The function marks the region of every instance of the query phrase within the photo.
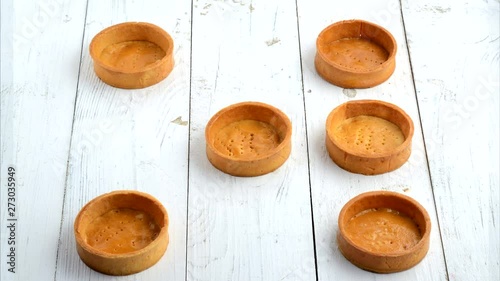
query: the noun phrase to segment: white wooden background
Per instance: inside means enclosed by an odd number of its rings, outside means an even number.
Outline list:
[[[499,0],[368,0],[360,1],[306,0],[121,0],[1,0],[1,63],[0,280],[8,280],[274,280],[500,280],[499,161]],[[164,257],[152,268],[128,277],[112,277],[96,273],[83,264],[76,253],[72,227],[76,215],[83,205],[96,196],[117,189],[135,189],[150,193],[162,201],[170,216],[170,244]],[[422,203],[432,217],[431,250],[420,264],[404,273],[376,274],[358,269],[343,258],[336,246],[337,216],[344,203],[361,192],[381,189],[405,193]],[[352,99],[379,99],[400,105],[412,118],[416,127],[411,158],[401,169],[379,176],[361,176],[341,170],[329,159],[324,145],[326,116],[335,106]],[[212,115],[227,105],[249,100],[269,103],[283,110],[293,122],[292,155],[276,172],[256,178],[237,178],[221,173],[210,165],[205,155],[204,127]],[[314,70],[315,39],[321,30],[333,22],[353,18],[365,19],[383,25],[395,36],[398,46],[396,73],[386,82],[369,90],[345,90],[323,81]],[[159,25],[174,37],[176,66],[168,78],[154,86],[139,90],[119,90],[102,83],[94,74],[88,47],[93,36],[105,27],[125,21],[146,21]],[[7,272],[7,167],[16,167],[17,194],[16,273]]]

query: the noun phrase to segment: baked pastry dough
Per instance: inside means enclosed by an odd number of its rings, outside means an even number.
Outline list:
[[[332,110],[326,121],[326,146],[331,159],[339,166],[348,171],[368,175],[380,174],[397,169],[405,163],[411,154],[411,146],[414,129],[412,120],[403,110],[393,104],[376,100],[357,100],[344,103]]]
[[[92,200],[82,208],[75,220],[74,230],[78,254],[83,262],[96,271],[111,275],[126,275],[139,272],[155,264],[163,255],[169,243],[168,228],[169,221],[167,212],[157,199],[148,194],[131,190],[122,190],[104,194]]]
[[[90,54],[94,62],[94,71],[101,80],[110,85],[119,88],[134,89],[147,87],[162,81],[172,70],[174,65],[173,54],[173,41],[170,35],[158,26],[149,23],[141,22],[126,22],[109,27],[103,30],[94,37],[90,45]]]
[[[374,272],[387,273],[402,271],[411,268],[420,262],[428,252],[430,239],[431,223],[427,211],[415,200],[408,196],[399,193],[388,191],[373,191],[360,194],[353,198],[343,206],[338,218],[339,231],[337,237],[339,249],[346,259],[355,265],[363,269]]]
[[[316,42],[317,52],[315,58],[315,66],[318,73],[322,78],[335,85],[345,88],[367,88],[375,86],[387,80],[393,74],[395,67],[395,58],[397,47],[394,37],[384,28],[376,24],[361,20],[347,20],[332,24],[324,29],[319,35]]]
[[[285,114],[273,106],[258,102],[243,102],[226,107],[214,115],[208,123],[205,130],[206,142],[206,151],[208,159],[216,168],[226,173],[236,176],[258,176],[274,171],[286,161],[291,151],[291,122]]]

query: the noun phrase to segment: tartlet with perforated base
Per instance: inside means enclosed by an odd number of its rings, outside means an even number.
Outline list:
[[[359,195],[353,198],[343,206],[338,218],[339,230],[337,234],[337,241],[339,249],[346,259],[355,265],[365,270],[382,273],[391,273],[406,270],[418,264],[425,256],[429,249],[431,225],[430,218],[424,207],[411,197],[396,192],[386,191],[371,191]]]
[[[130,190],[123,190],[104,194],[88,202],[81,210],[75,220],[74,229],[77,251],[81,259],[86,265],[95,270],[110,275],[126,275],[136,273],[151,267],[163,256],[169,243],[168,228],[168,213],[157,199],[148,194]]]
[[[335,85],[345,88],[369,88],[380,84],[385,81],[391,76],[395,69],[395,58],[397,47],[394,37],[384,28],[376,24],[361,20],[347,20],[332,24],[323,30],[319,35],[316,42],[317,51],[315,58],[315,66],[317,71],[322,78]]]
[[[173,54],[173,41],[170,35],[158,26],[149,23],[141,22],[127,22],[111,26],[103,30],[94,37],[90,45],[90,54],[94,62],[94,71],[101,80],[110,85],[119,88],[134,89],[147,87],[162,81],[172,70],[174,65]]]
[[[206,151],[208,159],[216,168],[226,173],[236,176],[259,176],[273,171],[280,167],[288,158],[291,150],[291,135],[292,131],[290,119],[282,112],[269,104],[257,102],[243,102],[226,107],[214,115],[207,124],[205,132],[206,142]]]
[[[401,109],[395,105],[386,102],[375,100],[358,100],[346,102],[335,108],[328,116],[326,122],[326,146],[330,157],[336,164],[347,171],[368,175],[382,174],[397,169],[407,161],[411,153],[411,146],[414,128],[411,118]]]

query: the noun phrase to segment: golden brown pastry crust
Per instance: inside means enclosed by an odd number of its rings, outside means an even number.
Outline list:
[[[355,244],[361,248],[371,252],[390,253],[402,251],[414,247],[421,239],[421,234],[419,229],[413,220],[401,212],[387,208],[380,207],[380,208],[367,209],[355,215],[347,222],[344,234]]]
[[[163,255],[169,243],[168,228],[169,221],[167,212],[158,200],[148,194],[131,190],[123,190],[104,194],[93,199],[82,208],[75,220],[74,229],[77,251],[83,262],[96,271],[111,275],[126,275],[139,272],[155,264]],[[108,220],[120,220],[111,222]]]
[[[395,149],[403,143],[405,139],[405,136],[399,127],[393,123],[385,119],[374,116],[364,115],[360,115],[354,117],[348,118],[341,122],[332,136],[340,144],[344,146],[348,149],[360,153],[364,153],[376,155],[382,153],[388,153]]]
[[[336,164],[347,171],[368,175],[372,175],[384,173],[395,170],[404,164],[408,159],[411,153],[411,146],[414,129],[413,123],[411,119],[403,110],[396,106],[386,102],[375,100],[357,100],[347,102],[336,107],[329,115],[326,122],[326,146],[330,157]],[[346,125],[346,120],[360,116],[371,116],[386,120],[388,123],[380,122],[370,122],[374,120],[359,120],[360,124],[354,124],[354,131],[349,129],[345,130],[341,127]],[[400,142],[401,132],[404,137],[404,141],[398,146],[395,145]],[[386,124],[392,124],[400,129],[400,133],[393,127]],[[391,145],[390,149],[373,149],[388,146]],[[355,136],[349,135],[346,138],[346,133],[356,134]]]
[[[208,123],[205,130],[206,144],[206,151],[208,159],[216,168],[226,173],[236,176],[256,176],[265,174],[273,171],[280,167],[287,159],[291,150],[291,122],[285,114],[273,106],[258,102],[243,102],[226,107],[214,115]]]
[[[365,270],[382,273],[391,273],[406,270],[416,265],[424,258],[428,251],[430,238],[431,225],[430,218],[426,210],[415,200],[405,195],[394,192],[386,191],[373,191],[361,194],[353,198],[345,204],[340,213],[338,219],[338,223],[339,229],[337,237],[337,241],[339,249],[346,259],[355,265]],[[347,232],[347,227],[352,218],[366,210],[386,208],[399,212],[413,221],[420,232],[421,237],[419,241],[411,247],[393,252],[377,251],[358,245],[350,236]]]
[[[90,54],[94,62],[94,71],[101,80],[110,85],[119,88],[134,89],[147,87],[157,83],[164,79],[172,70],[174,65],[173,54],[173,41],[170,35],[158,26],[149,23],[141,22],[127,22],[111,26],[103,30],[94,37],[90,45]]]
[[[393,74],[395,67],[395,56],[397,49],[396,42],[394,38],[387,30],[380,26],[363,20],[347,20],[332,24],[324,29],[319,35],[316,42],[317,51],[315,58],[315,66],[318,73],[322,78],[335,85],[345,88],[367,88],[375,86],[387,80]]]

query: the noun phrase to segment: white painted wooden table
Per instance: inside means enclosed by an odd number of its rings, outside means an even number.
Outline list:
[[[344,1],[322,0],[156,0],[110,1],[88,0],[1,0],[1,69],[0,280],[215,280],[500,280],[499,217],[499,2],[495,0],[388,0]],[[170,244],[164,257],[152,268],[132,276],[112,277],[96,273],[83,264],[76,253],[72,227],[76,214],[85,203],[97,196],[116,189],[138,189],[159,198],[170,214]],[[378,274],[362,271],[345,260],[336,246],[337,216],[344,203],[361,192],[381,189],[402,192],[418,200],[431,214],[432,228],[430,251],[422,262],[410,270],[394,274]],[[398,104],[412,117],[416,127],[411,158],[404,166],[394,172],[377,176],[362,176],[341,170],[329,159],[324,145],[326,116],[335,106],[352,99],[378,99]],[[211,166],[205,155],[204,127],[211,116],[226,105],[249,100],[269,103],[283,110],[293,122],[292,154],[279,170],[261,177],[239,178],[223,174]],[[333,22],[353,18],[365,19],[383,25],[395,36],[398,46],[396,71],[388,81],[371,89],[345,90],[323,81],[314,70],[315,39],[321,30]],[[104,84],[94,74],[88,48],[91,38],[105,27],[125,21],[147,21],[160,26],[173,36],[175,67],[168,79],[143,90],[120,90]],[[15,167],[15,231],[9,230],[8,193],[8,167]],[[10,273],[10,244],[15,241],[15,273]]]

